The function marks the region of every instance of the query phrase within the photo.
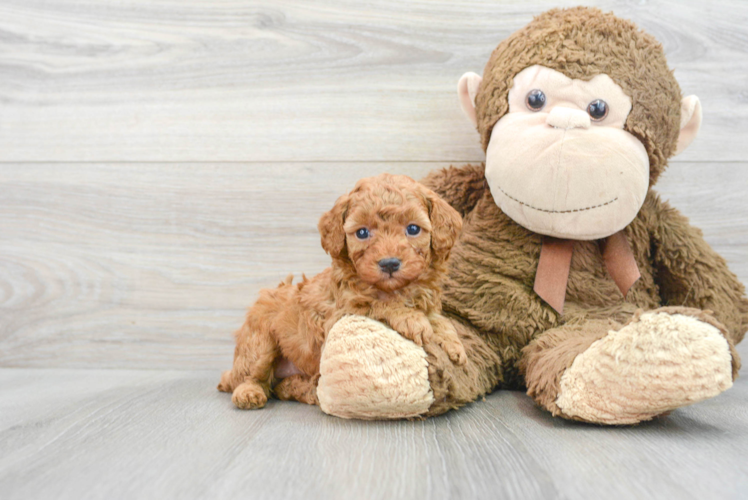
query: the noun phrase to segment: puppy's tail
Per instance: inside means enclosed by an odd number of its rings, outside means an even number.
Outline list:
[[[234,362],[231,370],[227,370],[222,373],[220,382],[217,387],[218,391],[232,393],[237,386],[241,384],[250,373],[250,352],[249,345],[250,335],[249,326],[246,321],[234,334],[236,341],[236,345],[234,353]]]
[[[233,383],[232,372],[231,370],[227,370],[222,373],[220,382],[217,387],[218,390],[222,392],[232,393],[234,388]]]

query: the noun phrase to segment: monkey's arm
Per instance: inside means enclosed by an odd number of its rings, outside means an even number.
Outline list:
[[[459,168],[453,166],[433,171],[420,181],[424,185],[435,192],[460,213],[463,217],[473,209],[482,196],[487,186],[485,180],[485,168],[484,164],[476,165],[469,164]]]
[[[713,311],[716,318],[726,326],[734,343],[739,343],[748,328],[748,299],[746,299],[744,286],[728,268],[726,261],[704,240],[701,230],[690,225],[688,219],[666,202],[662,202],[656,194],[650,192],[643,208],[651,217],[649,221],[653,244],[653,259],[657,280],[664,305],[695,307],[700,309]]]

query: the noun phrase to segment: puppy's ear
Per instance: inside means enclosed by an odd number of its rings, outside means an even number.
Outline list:
[[[424,187],[429,208],[429,214],[432,226],[431,243],[431,247],[435,257],[437,260],[446,261],[449,255],[450,250],[458,238],[462,228],[462,219],[459,213],[434,192]]]
[[[349,195],[340,196],[332,209],[324,214],[319,220],[318,227],[321,237],[321,244],[323,248],[331,257],[336,258],[341,256],[345,248],[345,237],[344,224],[349,205]]]

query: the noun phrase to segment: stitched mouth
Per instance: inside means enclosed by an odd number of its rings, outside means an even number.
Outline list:
[[[580,212],[587,211],[609,205],[613,203],[618,200],[618,196],[606,202],[597,205],[581,208],[565,210],[552,210],[540,208],[521,201],[512,196],[507,193],[499,186],[497,186],[502,193],[507,197],[512,200],[524,206],[534,210],[546,213],[556,213],[560,214],[567,213],[575,213]]]

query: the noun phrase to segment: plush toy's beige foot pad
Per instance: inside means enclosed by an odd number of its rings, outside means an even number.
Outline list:
[[[317,391],[320,407],[326,413],[345,418],[372,419],[393,419],[411,417],[425,413],[434,401],[428,378],[428,366],[424,350],[380,322],[361,316],[347,316],[334,325],[326,339],[320,364],[320,376]]]
[[[732,386],[732,360],[728,343],[717,328],[690,316],[660,312],[643,313],[619,331],[612,332],[594,343],[574,360],[573,364],[561,377],[559,394],[555,404],[568,416],[590,422],[609,424],[631,424],[647,420],[671,410],[712,397]]]

